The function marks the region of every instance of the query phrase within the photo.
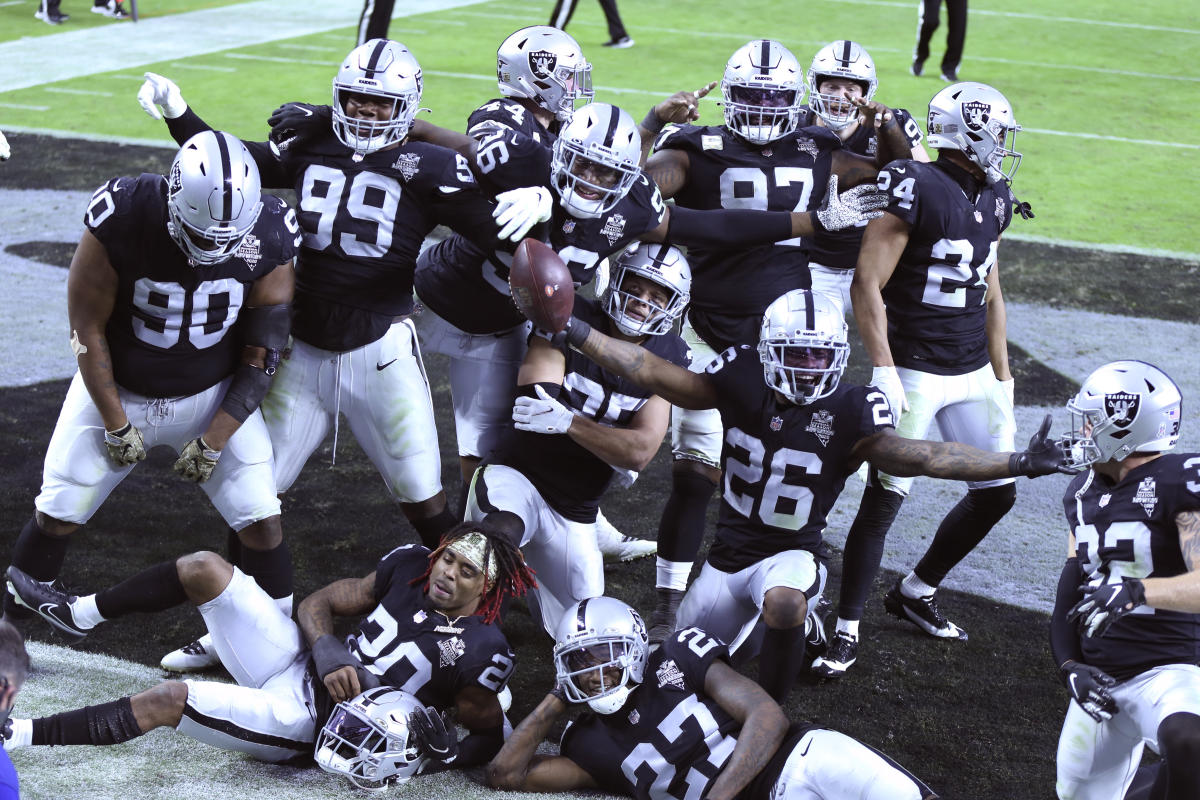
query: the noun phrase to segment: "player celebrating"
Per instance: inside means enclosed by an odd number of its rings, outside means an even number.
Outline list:
[[[474,476],[466,514],[472,519],[505,519],[540,580],[536,596],[546,631],[552,635],[563,611],[577,600],[604,593],[604,574],[595,531],[599,501],[618,469],[642,470],[657,452],[668,427],[669,405],[654,393],[597,367],[593,362],[563,345],[554,346],[539,332],[534,335],[517,379],[519,393],[512,414],[516,428]],[[620,340],[640,344],[670,364],[687,365],[689,351],[672,329],[687,304],[691,280],[687,261],[677,249],[664,244],[641,244],[617,258],[611,282],[599,302],[575,296],[575,314]]]
[[[584,320],[572,319],[565,331],[565,341],[605,369],[640,385],[681,408],[717,408],[725,431],[722,466],[725,479],[716,536],[701,573],[684,598],[679,611],[680,627],[696,625],[737,649],[746,640],[760,613],[766,626],[760,657],[759,683],[779,702],[785,698],[803,661],[803,628],[809,603],[819,593],[824,570],[816,555],[828,514],[850,474],[864,461],[898,474],[990,481],[1014,475],[1045,475],[1062,469],[1062,448],[1047,440],[1049,416],[1024,453],[992,453],[961,444],[905,439],[894,434],[891,407],[881,390],[839,384],[849,355],[845,322],[832,300],[810,290],[792,290],[771,304],[764,315],[758,346],[731,347],[699,374],[672,364],[637,346],[594,331]]]
[[[164,444],[179,453],[173,469],[186,479],[200,483],[242,547],[244,571],[291,613],[292,565],[283,541],[268,432],[258,409],[286,344],[294,279],[292,263],[299,232],[293,211],[277,197],[261,194],[258,169],[246,148],[228,134],[208,131],[187,139],[173,161],[169,176],[145,175],[112,179],[95,191],[84,217],[85,229],[71,263],[67,286],[71,344],[78,364],[49,444],[35,514],[18,535],[11,563],[38,581],[50,582],[59,575],[71,534],[83,526],[152,447]],[[12,597],[6,598],[6,615],[14,612]]]
[[[1181,392],[1162,370],[1141,361],[1116,361],[1093,371],[1067,406],[1074,430],[1064,439],[1073,466],[1086,470],[1072,481],[1063,496],[1068,527],[1067,560],[1060,579],[1051,624],[1051,650],[1072,700],[1063,725],[1057,756],[1058,798],[1122,798],[1132,780],[1146,742],[1164,758],[1149,797],[1180,799],[1200,796],[1200,770],[1192,745],[1200,736],[1200,666],[1196,657],[1200,624],[1200,479],[1200,454],[1171,454],[1179,439]]]
[[[557,631],[554,653],[557,687],[522,721],[487,768],[487,782],[496,788],[548,792],[590,789],[654,800],[683,796],[778,798],[857,798],[861,800],[931,800],[937,796],[918,779],[875,750],[833,730],[810,724],[790,724],[780,707],[763,690],[729,666],[727,646],[698,627],[682,629],[650,654],[644,622],[633,608],[614,598],[598,597],[581,601],[565,613]],[[558,756],[535,755],[536,747],[572,704],[586,704],[591,709],[566,728]]]
[[[405,139],[422,97],[420,64],[402,44],[376,39],[352,50],[335,76],[332,121],[319,135],[293,141],[281,152],[264,143],[247,143],[268,185],[294,188],[299,199],[299,220],[304,236],[297,268],[296,302],[290,356],[281,363],[273,391],[262,408],[272,438],[278,491],[286,491],[329,431],[341,413],[423,542],[435,547],[440,535],[456,523],[441,487],[439,450],[430,396],[412,322],[412,274],[422,240],[439,222],[495,245],[498,232],[491,203],[480,192],[464,159],[449,150]],[[160,105],[173,136],[180,138],[205,127],[170,80],[149,73],[138,99],[155,116]],[[206,641],[199,641],[167,656],[163,665],[173,669],[199,669],[216,663]],[[512,231],[500,231],[520,236],[521,220]]]
[[[801,127],[805,84],[803,70],[793,54],[776,41],[764,39],[744,44],[729,58],[721,84],[725,113],[725,125],[698,127],[688,125],[666,128],[645,168],[666,197],[675,199],[677,209],[753,209],[799,211],[818,208],[827,197],[826,186],[834,177],[844,187],[874,181],[879,167],[891,159],[909,155],[908,139],[890,110],[868,97],[854,97],[847,103],[863,118],[862,127],[874,132],[877,148],[873,160],[845,149],[831,131]],[[695,355],[692,368],[700,370],[719,352],[732,345],[756,343],[765,307],[788,290],[809,286],[808,257],[800,237],[779,237],[771,243],[746,248],[718,240],[688,249],[695,271],[695,285],[684,336]],[[718,414],[674,410],[672,424],[673,486],[659,526],[658,602],[651,620],[651,641],[658,642],[669,632],[704,530],[707,505],[720,480],[721,429]],[[642,126],[662,130],[664,121],[654,109]],[[820,224],[807,237],[833,229],[852,230],[855,225]]]
[[[518,551],[486,526],[463,523],[447,534],[435,552],[418,545],[401,546],[384,557],[369,576],[333,582],[300,602],[297,624],[240,570],[210,551],[196,553],[152,567],[107,590],[81,597],[68,595],[10,567],[9,590],[58,629],[83,636],[103,620],[137,612],[159,611],[189,601],[197,605],[222,661],[238,684],[207,681],[167,681],[131,697],[38,719],[15,719],[5,738],[6,749],[28,745],[117,744],[166,725],[207,744],[244,752],[262,761],[277,762],[312,753],[315,738],[335,704],[355,699],[362,691],[382,685],[399,688],[440,712],[452,707],[470,735],[460,743],[448,734],[424,742],[425,754],[455,767],[483,763],[500,747],[506,723],[498,698],[514,667],[514,654],[494,621],[505,598],[520,594],[534,582]],[[355,634],[343,640],[334,635],[333,618],[363,616]]]
[[[1021,156],[1010,148],[1018,127],[1010,105],[1000,92],[981,83],[959,83],[942,90],[929,102],[929,143],[939,152],[935,164],[896,160],[879,173],[879,186],[890,194],[888,213],[867,227],[851,289],[855,316],[867,351],[874,365],[872,383],[883,391],[899,417],[898,434],[922,439],[936,419],[943,438],[998,452],[1012,449],[1014,437],[1013,381],[1008,362],[1004,305],[996,263],[998,240],[1011,221],[1015,200],[1008,186]],[[885,610],[937,638],[966,640],[967,633],[944,617],[934,597],[939,584],[1016,502],[1015,483],[1009,478],[969,480],[967,495],[943,520],[922,560],[885,597]],[[889,475],[884,471],[870,479],[846,542],[853,559],[846,562],[838,622],[822,672],[827,677],[841,676],[857,658],[859,619],[882,557],[884,538],[912,484],[912,478]]]

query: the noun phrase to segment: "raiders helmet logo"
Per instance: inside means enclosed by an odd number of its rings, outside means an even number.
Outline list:
[[[977,131],[983,129],[987,122],[990,114],[990,104],[979,101],[970,101],[962,104],[962,112],[965,123],[970,130]]]
[[[644,621],[638,612],[631,608],[630,612],[632,619],[633,630],[636,637],[643,641],[647,640],[648,636]]]
[[[556,67],[557,57],[553,52],[541,50],[536,51],[531,51],[528,56],[531,73],[537,78],[542,79],[547,79],[552,76]]]
[[[1116,427],[1123,429],[1131,426],[1137,416],[1140,403],[1140,395],[1122,392],[1105,394],[1104,405],[1106,414]]]

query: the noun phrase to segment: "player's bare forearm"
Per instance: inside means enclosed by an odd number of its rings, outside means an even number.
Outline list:
[[[1176,514],[1175,521],[1178,530],[1180,550],[1189,572],[1168,578],[1148,578],[1143,581],[1145,592],[1146,604],[1154,608],[1189,613],[1200,613],[1200,511],[1187,511]]]
[[[880,293],[877,289],[855,279],[851,286],[851,295],[852,307],[857,328],[861,339],[873,366],[892,366],[894,363],[887,337],[886,311]]]
[[[1006,306],[1000,287],[997,269],[994,267],[988,278],[989,287],[987,295],[985,330],[989,359],[998,380],[1008,380],[1012,377],[1009,363],[1006,332],[1007,326]]]
[[[775,754],[786,733],[788,721],[781,708],[760,686],[737,673],[724,662],[717,661],[710,666],[705,678],[705,688],[724,710],[731,714],[741,725],[735,749],[705,796],[717,800],[734,797],[746,787]]]
[[[613,467],[638,471],[644,470],[657,452],[665,434],[665,423],[658,432],[635,427],[619,428],[600,424],[585,417],[576,415],[567,434],[576,442]],[[669,416],[669,405],[666,412]]]
[[[647,159],[645,169],[646,173],[657,187],[664,198],[674,197],[687,183],[689,162],[686,154],[676,151],[668,150],[656,152]]]
[[[925,476],[937,478],[964,480],[991,480],[1013,476],[1009,464],[1011,453],[990,452],[956,442],[938,442],[903,438],[890,429],[874,434],[856,445],[855,449],[863,458],[882,471],[900,477]]]
[[[567,709],[565,702],[549,693],[532,712],[524,718],[509,736],[500,750],[488,764],[485,771],[485,779],[488,786],[501,789],[535,791],[529,780],[536,749],[554,724]]]
[[[674,405],[689,409],[703,409],[716,407],[716,394],[707,380],[699,375],[665,360],[634,343],[616,339],[592,329],[583,345],[577,349],[597,364],[648,389]]]
[[[108,430],[115,430],[124,426],[128,421],[120,400],[105,330],[114,308],[118,283],[117,274],[109,262],[106,249],[90,231],[85,231],[73,257],[68,276],[68,317],[71,329],[70,341],[82,379]]]
[[[334,618],[340,616],[353,616],[362,615],[372,610],[375,604],[373,593],[374,577],[373,573],[365,579],[345,579],[334,582],[318,590],[301,601],[297,610],[297,621],[310,647],[321,636],[334,633]]]
[[[862,184],[876,184],[879,169],[884,164],[878,164],[872,159],[844,150],[838,150],[833,152],[832,161],[832,171],[838,175],[839,181],[839,189],[844,190]]]
[[[883,122],[876,132],[878,147],[875,159],[875,165],[880,169],[891,161],[898,159],[909,159],[913,157],[913,150],[901,124],[893,112],[890,118]]]

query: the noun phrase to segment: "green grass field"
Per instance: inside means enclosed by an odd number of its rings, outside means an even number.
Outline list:
[[[1043,412],[1058,412],[1077,380],[1104,360],[1137,356],[1163,365],[1184,387],[1184,449],[1200,450],[1194,299],[1200,287],[1195,215],[1185,204],[1199,175],[1200,139],[1190,107],[1200,74],[1193,59],[1200,23],[1195,5],[1046,2],[1021,8],[994,0],[973,3],[962,77],[993,83],[1009,96],[1026,131],[1017,140],[1026,157],[1014,188],[1038,216],[1016,224],[1001,253],[1017,390],[1019,437],[1027,437]],[[41,462],[73,364],[66,343],[64,279],[88,192],[110,176],[165,169],[171,157],[165,126],[143,115],[134,98],[145,69],[168,75],[205,119],[249,139],[265,137],[265,117],[282,100],[327,101],[332,73],[353,42],[358,1],[140,2],[141,23],[115,23],[87,12],[87,0],[63,0],[71,22],[55,29],[33,19],[34,0],[0,1],[0,129],[10,133],[14,160],[0,166],[0,278],[7,288],[0,335],[0,552],[8,552],[39,488]],[[1017,507],[949,578],[943,605],[972,635],[965,646],[935,642],[883,614],[879,598],[896,575],[884,572],[868,603],[862,657],[844,682],[797,688],[785,709],[793,718],[820,720],[890,753],[951,800],[1052,798],[1054,749],[1068,697],[1055,680],[1046,642],[1046,614],[1066,540],[1060,498],[1066,479],[1021,480]],[[918,119],[941,81],[908,75],[916,3],[850,0],[793,3],[622,0],[621,11],[638,46],[610,53],[598,4],[582,1],[570,28],[594,64],[598,98],[623,104],[637,117],[658,97],[718,78],[727,55],[751,37],[772,36],[786,43],[805,65],[819,45],[848,35],[866,45],[879,65],[881,101],[914,110]],[[347,789],[318,771],[266,767],[163,731],[116,749],[45,749],[14,754],[26,797],[347,797]],[[414,540],[373,470],[344,428],[334,469],[327,440],[285,500],[284,524],[294,555],[298,596],[341,576],[363,574],[396,542]],[[112,497],[73,544],[63,571],[68,584],[94,591],[157,561],[199,548],[223,549],[222,524],[201,493],[171,475],[167,453],[156,451]],[[417,54],[425,69],[430,120],[454,128],[493,91],[496,43],[514,28],[546,21],[550,2],[458,2],[458,8],[395,18],[391,32]],[[184,608],[101,627],[79,649],[124,658],[82,662],[36,627],[35,672],[17,713],[46,713],[135,691],[158,678],[157,659],[201,630],[195,610]],[[962,486],[921,480],[889,537],[885,566],[909,568]],[[516,718],[530,710],[552,679],[548,642],[518,605],[504,625],[521,661],[513,680]],[[662,453],[631,490],[606,497],[605,512],[623,530],[652,537],[670,483],[668,455]],[[444,359],[429,361],[448,490],[458,491]],[[608,591],[649,611],[654,562],[647,560],[607,572]],[[494,798],[466,776],[413,781],[392,795],[413,798]],[[862,488],[852,480],[827,529],[830,542],[839,546]],[[870,372],[855,341],[847,380],[864,381]],[[1103,253],[1038,242],[1094,243]],[[432,8],[438,0],[409,0],[397,9]],[[720,122],[720,108],[706,100],[704,121]]]
[[[1180,57],[1200,44],[1200,14],[1196,5],[1159,0],[1131,5],[1110,0],[1086,4],[1053,0],[1018,10],[1001,0],[971,3],[966,54],[959,76],[993,84],[1008,95],[1026,132],[1017,138],[1025,157],[1014,189],[1034,206],[1038,219],[1014,226],[1013,235],[1198,254],[1189,188],[1200,179],[1200,138],[1191,109],[1200,81],[1198,62]],[[265,136],[265,117],[283,99],[327,102],[331,75],[352,42],[359,4],[341,2],[343,26],[285,40],[270,32],[275,21],[289,15],[290,3],[172,3],[143,0],[140,24],[125,23],[103,58],[121,61],[126,38],[129,43],[128,65],[94,73],[82,65],[80,77],[8,91],[0,80],[0,128],[57,131],[167,141],[164,127],[141,114],[133,99],[143,70],[157,71],[178,81],[186,97],[209,122],[249,138]],[[570,28],[593,63],[597,97],[628,107],[637,119],[657,96],[719,78],[728,55],[751,37],[772,36],[790,47],[806,67],[816,49],[832,39],[851,37],[865,45],[877,62],[881,101],[912,110],[922,119],[929,98],[943,85],[936,77],[913,78],[908,72],[915,26],[915,3],[878,0],[829,0],[791,4],[754,0],[734,4],[685,0],[625,0],[620,9],[638,44],[629,51],[606,51],[604,23],[596,4],[582,3]],[[500,39],[519,26],[545,22],[550,3],[500,0],[394,19],[390,33],[417,54],[427,75],[425,102],[435,123],[459,128],[468,112],[494,92],[493,54]],[[61,62],[58,47],[91,46],[91,40],[69,40],[116,24],[78,9],[68,24],[56,29],[33,19],[34,0],[0,4],[0,75],[21,74],[25,62],[1,57],[24,41]],[[255,38],[238,8],[248,8],[260,42],[191,56],[196,31],[231,26],[239,37]],[[721,120],[715,100],[704,102],[704,122]],[[158,54],[141,55],[141,49],[155,46]]]

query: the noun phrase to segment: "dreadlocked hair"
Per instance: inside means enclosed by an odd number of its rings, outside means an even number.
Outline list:
[[[493,524],[486,519],[481,522],[463,522],[444,534],[438,547],[431,552],[426,570],[419,576],[411,581],[411,585],[419,584],[427,590],[429,578],[434,565],[449,546],[473,532],[485,536],[486,542],[483,560],[485,565],[495,559],[496,575],[489,580],[485,569],[485,587],[475,615],[482,617],[483,622],[490,624],[496,620],[501,610],[502,604],[507,598],[523,596],[529,589],[537,587],[534,571],[526,565],[519,548],[501,526]]]

